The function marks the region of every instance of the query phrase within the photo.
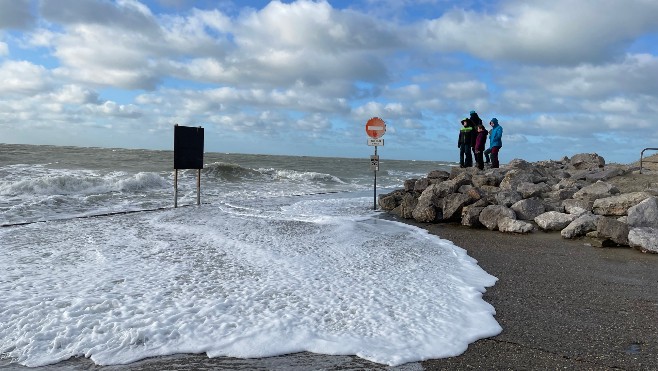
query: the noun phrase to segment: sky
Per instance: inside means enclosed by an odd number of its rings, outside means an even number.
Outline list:
[[[366,122],[372,117],[381,117],[387,124],[383,147],[376,148],[381,159],[458,161],[457,140],[460,120],[474,109],[485,122],[496,116],[504,130],[501,163],[518,158],[530,161],[557,160],[580,153],[599,153],[607,162],[628,163],[639,160],[642,149],[658,147],[658,0],[417,0],[292,1],[156,0],[0,0],[0,143],[40,144],[172,150],[174,124],[204,127],[205,151],[213,152],[368,158],[375,148],[367,145]]]

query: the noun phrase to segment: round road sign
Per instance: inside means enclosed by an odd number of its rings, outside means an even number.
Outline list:
[[[380,117],[374,117],[367,121],[366,126],[366,132],[369,137],[374,138],[378,138],[382,137],[385,133],[386,129],[386,124]]]

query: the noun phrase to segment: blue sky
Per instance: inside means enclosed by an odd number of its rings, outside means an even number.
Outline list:
[[[0,143],[18,143],[160,149],[173,149],[173,125],[204,126],[206,151],[367,158],[374,150],[366,145],[365,122],[375,115],[387,121],[386,145],[378,151],[380,158],[458,161],[457,136],[460,119],[475,109],[485,121],[497,117],[504,129],[502,163],[519,157],[531,161],[558,159],[580,153],[599,153],[609,162],[627,163],[638,160],[641,149],[658,145],[658,2],[654,0],[533,0],[467,1],[430,0],[292,1],[80,0],[0,0]]]

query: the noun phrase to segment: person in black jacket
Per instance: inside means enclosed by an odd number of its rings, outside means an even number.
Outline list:
[[[469,118],[464,118],[461,122],[462,128],[461,126],[458,141],[458,148],[460,148],[460,166],[461,168],[473,166],[472,153],[471,153],[474,142],[473,133],[473,127],[471,122]]]
[[[475,143],[477,135],[477,130],[478,126],[483,125],[483,122],[475,110],[471,110],[470,113],[470,120],[472,128],[472,138],[471,147],[475,155],[475,151],[476,143]],[[488,160],[488,156],[487,154],[487,158]]]

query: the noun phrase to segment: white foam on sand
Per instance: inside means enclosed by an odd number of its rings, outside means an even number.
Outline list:
[[[377,218],[367,210],[373,199],[353,199],[303,201],[278,210],[240,210],[214,205],[112,217],[42,223],[0,230],[3,257],[0,263],[0,354],[26,366],[48,365],[75,356],[87,356],[99,365],[122,364],[153,356],[183,353],[205,353],[209,356],[264,357],[303,351],[334,355],[354,355],[387,365],[460,355],[474,340],[499,334],[501,328],[494,318],[495,309],[481,298],[485,288],[493,285],[497,279],[484,271],[461,248],[417,228]]]

